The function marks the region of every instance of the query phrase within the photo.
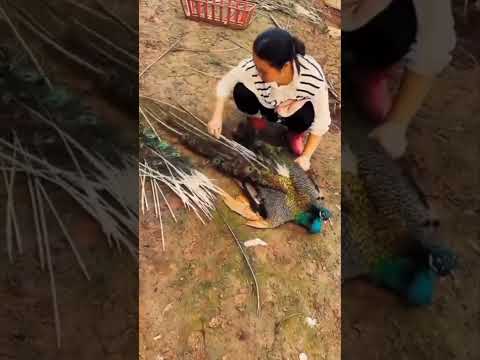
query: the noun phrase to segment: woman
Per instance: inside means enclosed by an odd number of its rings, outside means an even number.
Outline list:
[[[240,64],[224,76],[217,86],[217,100],[214,114],[208,125],[210,133],[217,137],[221,135],[225,102],[232,93],[236,105],[239,110],[246,114],[250,125],[256,129],[261,130],[268,126],[268,122],[282,123],[288,130],[288,142],[293,153],[297,156],[296,161],[304,170],[310,169],[310,160],[320,142],[322,135],[327,132],[331,121],[330,117],[328,97],[328,87],[321,66],[311,57],[305,54],[305,46],[302,42],[285,30],[273,28],[260,34],[253,43],[253,56],[240,62]],[[305,142],[308,133],[308,138]]]
[[[427,1],[423,0],[343,0],[342,5],[342,43],[343,55],[353,60],[353,80],[356,86],[356,96],[370,118],[382,124],[374,130],[371,136],[377,138],[393,158],[400,158],[404,153],[407,146],[406,135],[409,125],[424,101],[437,74],[448,65],[451,59],[450,53],[456,44],[454,24],[450,0]],[[405,70],[401,78],[399,90],[393,98],[389,91],[389,80],[400,61],[405,63]]]

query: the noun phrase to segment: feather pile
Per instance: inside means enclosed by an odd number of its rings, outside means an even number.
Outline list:
[[[141,188],[141,209],[143,214],[152,207],[160,223],[162,236],[162,247],[165,252],[165,237],[163,229],[162,208],[162,202],[166,205],[172,219],[176,222],[177,220],[165,194],[166,189],[176,195],[182,202],[185,208],[193,211],[203,224],[212,219],[215,208],[216,196],[225,194],[214,182],[197,169],[170,144],[158,135],[153,127],[142,131],[140,140],[142,160],[139,164],[139,172]],[[151,188],[151,201],[148,201],[147,188]],[[145,117],[146,121],[150,123],[149,118]]]

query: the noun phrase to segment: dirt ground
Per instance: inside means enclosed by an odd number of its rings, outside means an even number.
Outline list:
[[[151,213],[141,217],[140,234],[141,253],[140,284],[140,355],[142,359],[298,359],[302,351],[311,359],[338,359],[340,355],[340,207],[340,134],[337,117],[336,124],[324,138],[320,150],[314,157],[313,166],[319,175],[319,183],[326,193],[327,207],[333,211],[333,229],[327,225],[321,234],[312,236],[296,225],[286,225],[274,230],[256,230],[246,227],[242,218],[227,211],[219,202],[218,206],[241,240],[260,238],[267,242],[268,246],[247,249],[259,281],[262,312],[256,316],[256,302],[250,276],[234,240],[218,216],[210,224],[202,225],[193,214],[179,209],[181,219],[177,224],[168,219],[164,225],[166,237],[166,252],[162,251],[159,223]],[[267,14],[260,12],[250,27],[242,32],[185,20],[179,1],[140,1],[140,69],[144,68],[153,61],[183,33],[183,38],[178,46],[182,51],[171,52],[145,74],[141,82],[141,94],[168,101],[176,100],[202,118],[208,119],[213,108],[215,84],[220,76],[250,54],[238,44],[249,49],[257,33],[273,25]],[[340,37],[321,33],[318,26],[275,13],[275,18],[305,41],[309,52],[322,64],[328,77],[340,93]],[[208,167],[205,172],[228,192],[237,193],[238,189],[234,182]],[[241,116],[230,103],[227,110],[227,130],[240,121]],[[306,322],[306,317],[316,318],[318,325],[311,328]],[[202,167],[202,160],[194,157],[194,161]]]
[[[57,348],[49,274],[47,270],[42,271],[37,253],[36,234],[34,230],[31,203],[26,186],[22,186],[21,177],[17,176],[15,200],[20,230],[24,245],[24,256],[16,255],[13,263],[9,262],[5,247],[5,213],[6,195],[3,179],[0,183],[0,224],[1,234],[0,289],[0,359],[133,359],[138,354],[136,325],[138,318],[138,270],[136,260],[125,251],[118,252],[109,247],[99,224],[67,195],[55,187],[44,184],[80,253],[90,274],[91,280],[87,280],[80,269],[62,231],[51,214],[46,212],[49,240],[51,247],[61,330],[61,349]],[[130,116],[106,99],[98,90],[98,86],[89,73],[75,66],[50,48],[38,45],[38,39],[21,30],[53,83],[58,86],[65,86],[95,110],[99,117],[116,126],[119,144],[131,144],[137,137],[137,118]],[[8,131],[21,129],[23,124],[9,114],[2,121],[2,136]],[[1,19],[2,45],[18,43],[11,38],[12,33]],[[125,11],[120,12],[129,23],[135,23],[136,14],[128,10],[129,4],[123,4]],[[132,171],[136,178],[136,166]]]
[[[480,55],[478,45],[480,12],[472,12],[467,25],[461,15],[463,1],[457,1],[455,8],[457,18],[458,40],[452,64],[437,80],[427,102],[415,120],[409,134],[409,156],[412,160],[414,174],[417,182],[426,192],[431,203],[442,219],[446,237],[460,258],[460,265],[454,276],[440,283],[434,303],[431,307],[419,309],[406,308],[395,298],[383,291],[377,290],[358,282],[344,287],[342,294],[342,353],[345,359],[357,359],[360,350],[364,359],[479,359],[480,350],[478,346],[480,313],[479,291],[480,285],[478,277],[480,249],[478,243],[480,236],[479,218],[480,210],[478,157],[480,153],[478,138],[480,127],[480,70],[472,55],[478,59]]]

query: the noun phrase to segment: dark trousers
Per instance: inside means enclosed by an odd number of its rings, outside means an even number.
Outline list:
[[[286,118],[280,118],[274,109],[269,109],[261,105],[256,95],[252,92],[242,83],[237,83],[234,88],[233,95],[234,100],[238,109],[243,112],[250,115],[254,115],[259,112],[270,122],[280,123],[288,128],[289,131],[296,133],[302,133],[309,129],[314,120],[315,115],[313,105],[310,101],[306,102],[303,106],[292,115]]]
[[[415,8],[412,0],[393,0],[390,5],[362,27],[353,31],[342,31],[342,56],[344,52],[346,57],[352,59],[355,65],[368,69],[384,69],[388,68],[402,59],[409,51],[416,38],[417,30],[417,21]]]

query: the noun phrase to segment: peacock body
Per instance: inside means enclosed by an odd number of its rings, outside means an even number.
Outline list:
[[[311,219],[307,226],[312,225],[314,219],[320,217],[325,220],[329,215],[324,206],[324,199],[319,188],[311,177],[285,153],[279,148],[261,141],[255,141],[247,148],[241,144],[225,138],[219,139],[212,137],[193,124],[199,120],[190,113],[173,106],[161,103],[152,99],[141,98],[141,113],[161,124],[164,129],[174,133],[186,147],[198,154],[208,158],[217,169],[239,181],[249,198],[240,200],[226,196],[225,201],[230,208],[250,220],[247,224],[251,226],[262,228],[274,228],[293,220],[302,225],[307,217]]]
[[[418,188],[411,179],[394,160],[390,158],[381,145],[374,140],[369,139],[361,150],[357,152],[355,162],[358,166],[357,171],[342,170],[342,281],[366,275],[378,284],[402,294],[412,304],[426,304],[431,302],[434,282],[437,276],[445,276],[456,266],[456,258],[441,240],[435,221],[431,215],[427,204]]]
[[[254,151],[259,161],[266,165],[265,167],[256,166],[244,158],[238,157],[232,161],[226,161],[226,157],[220,148],[212,144],[210,140],[202,140],[185,137],[184,144],[194,151],[212,159],[213,164],[221,171],[240,180],[244,188],[255,189],[254,193],[248,191],[253,207],[262,214],[265,220],[255,224],[259,227],[274,228],[297,219],[299,215],[315,209],[324,209],[324,199],[320,190],[312,178],[308,176],[306,172],[278,147],[273,146],[260,140],[256,141],[250,150]],[[253,222],[248,223],[254,227]]]

